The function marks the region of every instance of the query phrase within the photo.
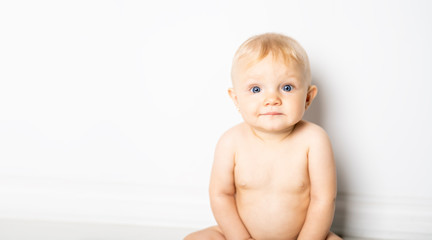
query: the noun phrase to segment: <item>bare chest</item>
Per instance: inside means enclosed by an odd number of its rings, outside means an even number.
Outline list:
[[[307,189],[309,185],[308,165],[307,156],[307,151],[306,147],[295,145],[289,145],[276,148],[268,148],[257,145],[248,145],[246,144],[239,147],[236,153],[235,166],[235,180],[237,189],[250,190],[264,190],[280,192],[294,192],[303,191]]]

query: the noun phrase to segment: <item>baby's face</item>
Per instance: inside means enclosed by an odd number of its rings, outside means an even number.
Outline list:
[[[290,129],[302,119],[306,108],[308,91],[309,87],[301,70],[293,60],[288,66],[282,61],[275,61],[271,55],[265,58],[251,67],[247,67],[241,64],[237,67],[233,73],[233,80],[234,88],[229,90],[230,95],[234,102],[237,106],[245,122],[257,130],[268,132],[282,132]]]

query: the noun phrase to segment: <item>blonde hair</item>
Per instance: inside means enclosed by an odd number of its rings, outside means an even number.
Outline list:
[[[311,78],[310,67],[308,57],[306,52],[298,42],[292,38],[281,34],[273,33],[264,33],[266,34],[257,35],[250,38],[243,43],[235,53],[232,65],[231,73],[231,77],[233,80],[233,73],[239,62],[248,61],[246,66],[249,67],[264,59],[267,55],[272,54],[274,60],[283,60],[286,65],[290,65],[291,61],[295,61],[298,66],[302,68],[305,80],[310,86]]]

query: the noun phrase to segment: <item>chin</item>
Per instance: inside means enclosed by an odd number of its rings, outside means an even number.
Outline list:
[[[282,125],[274,125],[270,126],[264,126],[260,128],[257,129],[260,129],[262,131],[272,133],[282,133],[286,131],[290,131],[288,130],[292,128],[292,126]]]

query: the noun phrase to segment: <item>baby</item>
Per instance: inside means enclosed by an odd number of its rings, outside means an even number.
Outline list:
[[[270,33],[252,37],[242,44],[235,54],[231,73],[233,88],[228,89],[228,93],[241,115],[244,121],[225,132],[217,144],[215,154],[210,183],[210,200],[213,213],[218,225],[188,235],[185,240],[205,240],[210,239],[245,240],[249,239],[264,240],[325,240],[342,239],[329,231],[333,218],[336,193],[336,173],[331,144],[325,130],[314,124],[301,119],[317,94],[317,87],[311,84],[311,76],[308,58],[304,49],[293,39],[283,35]]]

